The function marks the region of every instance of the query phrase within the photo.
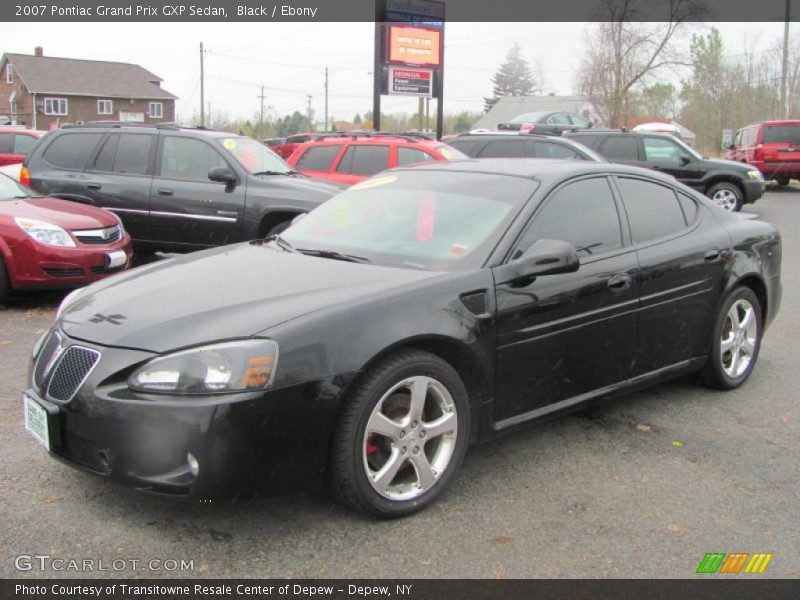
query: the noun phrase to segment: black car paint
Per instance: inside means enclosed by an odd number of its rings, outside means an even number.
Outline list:
[[[590,174],[632,174],[691,192],[664,176],[616,165],[566,161],[511,161],[505,160],[426,165],[419,169],[504,172],[512,176],[534,172],[542,185],[522,209],[482,270],[435,272],[351,263],[278,251],[269,245],[252,243],[211,250],[147,266],[96,284],[66,307],[56,325],[71,341],[99,349],[104,356],[72,402],[55,407],[31,387],[25,392],[55,412],[62,441],[52,451],[76,465],[158,492],[207,496],[241,489],[279,491],[320,484],[338,413],[354,380],[378,360],[400,347],[424,347],[451,362],[466,383],[474,413],[471,441],[488,439],[524,423],[562,413],[589,401],[631,390],[702,366],[711,332],[702,330],[729,290],[744,281],[764,299],[765,327],[772,321],[780,303],[780,237],[770,225],[726,214],[695,195],[700,208],[698,220],[683,237],[697,236],[697,244],[678,239],[643,257],[627,243],[611,268],[583,265],[576,273],[541,277],[518,288],[511,284],[495,285],[495,273],[503,268],[516,239],[548,194],[564,181]],[[270,337],[280,345],[275,381],[269,390],[198,398],[180,398],[130,391],[125,382],[130,372],[154,356],[197,344],[246,337]],[[650,310],[664,311],[694,327],[670,327],[669,346],[687,351],[643,366],[630,354],[640,319]],[[632,293],[610,297],[607,284],[619,271],[631,274]],[[708,243],[719,246],[719,261],[706,272],[697,249]],[[574,384],[540,382],[539,377],[552,374],[561,359]],[[608,351],[616,352],[613,372],[606,372],[595,358]],[[195,480],[186,466],[186,451],[200,458],[200,476]],[[535,356],[510,349],[527,342]],[[658,308],[658,298],[675,300],[675,307]],[[546,342],[548,332],[559,334],[563,345]],[[692,272],[701,280],[683,292]],[[117,316],[116,323],[94,318],[99,314]],[[483,302],[474,303],[464,300],[477,295]]]
[[[138,247],[183,251],[212,247],[265,236],[273,226],[312,209],[339,191],[337,187],[299,175],[252,175],[231,155],[224,154],[215,141],[237,136],[218,132],[164,128],[91,128],[87,127],[54,131],[25,160],[31,176],[30,186],[40,193],[106,208],[118,214]],[[213,181],[185,181],[160,177],[161,156],[165,135],[202,140],[224,159],[237,178],[235,186]],[[143,175],[130,175],[96,169],[95,164],[104,144],[121,130],[123,134],[145,135],[153,138],[147,162],[147,173]],[[69,170],[49,165],[43,157],[48,147],[62,135],[73,135],[77,133],[103,133],[83,169]]]
[[[701,160],[687,154],[685,164],[677,164],[667,161],[647,161],[643,142],[647,138],[670,140],[674,138],[668,134],[637,132],[606,131],[598,130],[591,131],[583,130],[578,132],[567,132],[563,136],[586,145],[603,155],[602,145],[610,138],[629,137],[637,140],[637,154],[628,156],[611,158],[604,155],[609,161],[655,170],[672,176],[682,183],[703,193],[719,182],[732,182],[740,188],[743,194],[743,204],[753,203],[763,196],[765,188],[764,180],[750,180],[746,174],[754,170],[752,166],[727,160],[704,157]]]

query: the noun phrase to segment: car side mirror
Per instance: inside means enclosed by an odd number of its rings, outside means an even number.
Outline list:
[[[209,170],[208,176],[209,180],[226,184],[226,188],[233,188],[238,182],[238,178],[234,172],[228,167],[214,167]]]
[[[690,157],[686,155],[681,155],[679,161],[682,167],[690,163],[691,161]]]
[[[586,127],[591,128],[595,125],[594,124],[592,121],[588,121],[588,126]]]
[[[517,259],[494,269],[496,284],[515,283],[523,283],[539,276],[576,272],[581,264],[575,248],[572,244],[560,240],[546,239],[539,239],[532,245]]]

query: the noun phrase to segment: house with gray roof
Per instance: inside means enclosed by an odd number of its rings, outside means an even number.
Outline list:
[[[74,124],[93,121],[115,121],[154,124],[174,121],[176,96],[161,88],[162,79],[139,65],[116,62],[74,59],[45,56],[41,47],[36,47],[34,55],[7,53],[0,58],[0,115],[8,115],[13,123],[41,130],[45,130],[69,123]]]
[[[568,112],[578,114],[598,124],[598,117],[589,96],[578,95],[568,96],[544,95],[546,96],[509,96],[500,98],[488,113],[472,126],[474,130],[482,128],[494,130],[499,123],[505,123],[522,114],[536,112]]]

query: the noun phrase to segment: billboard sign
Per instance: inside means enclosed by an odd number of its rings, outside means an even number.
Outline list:
[[[388,30],[388,62],[436,67],[441,65],[441,31],[433,29],[395,25],[389,25]]]

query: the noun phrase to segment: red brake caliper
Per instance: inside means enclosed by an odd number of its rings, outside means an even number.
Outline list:
[[[378,446],[376,442],[377,440],[378,434],[372,432],[368,437],[366,441],[365,447],[365,451],[367,456],[371,456],[378,451]]]

